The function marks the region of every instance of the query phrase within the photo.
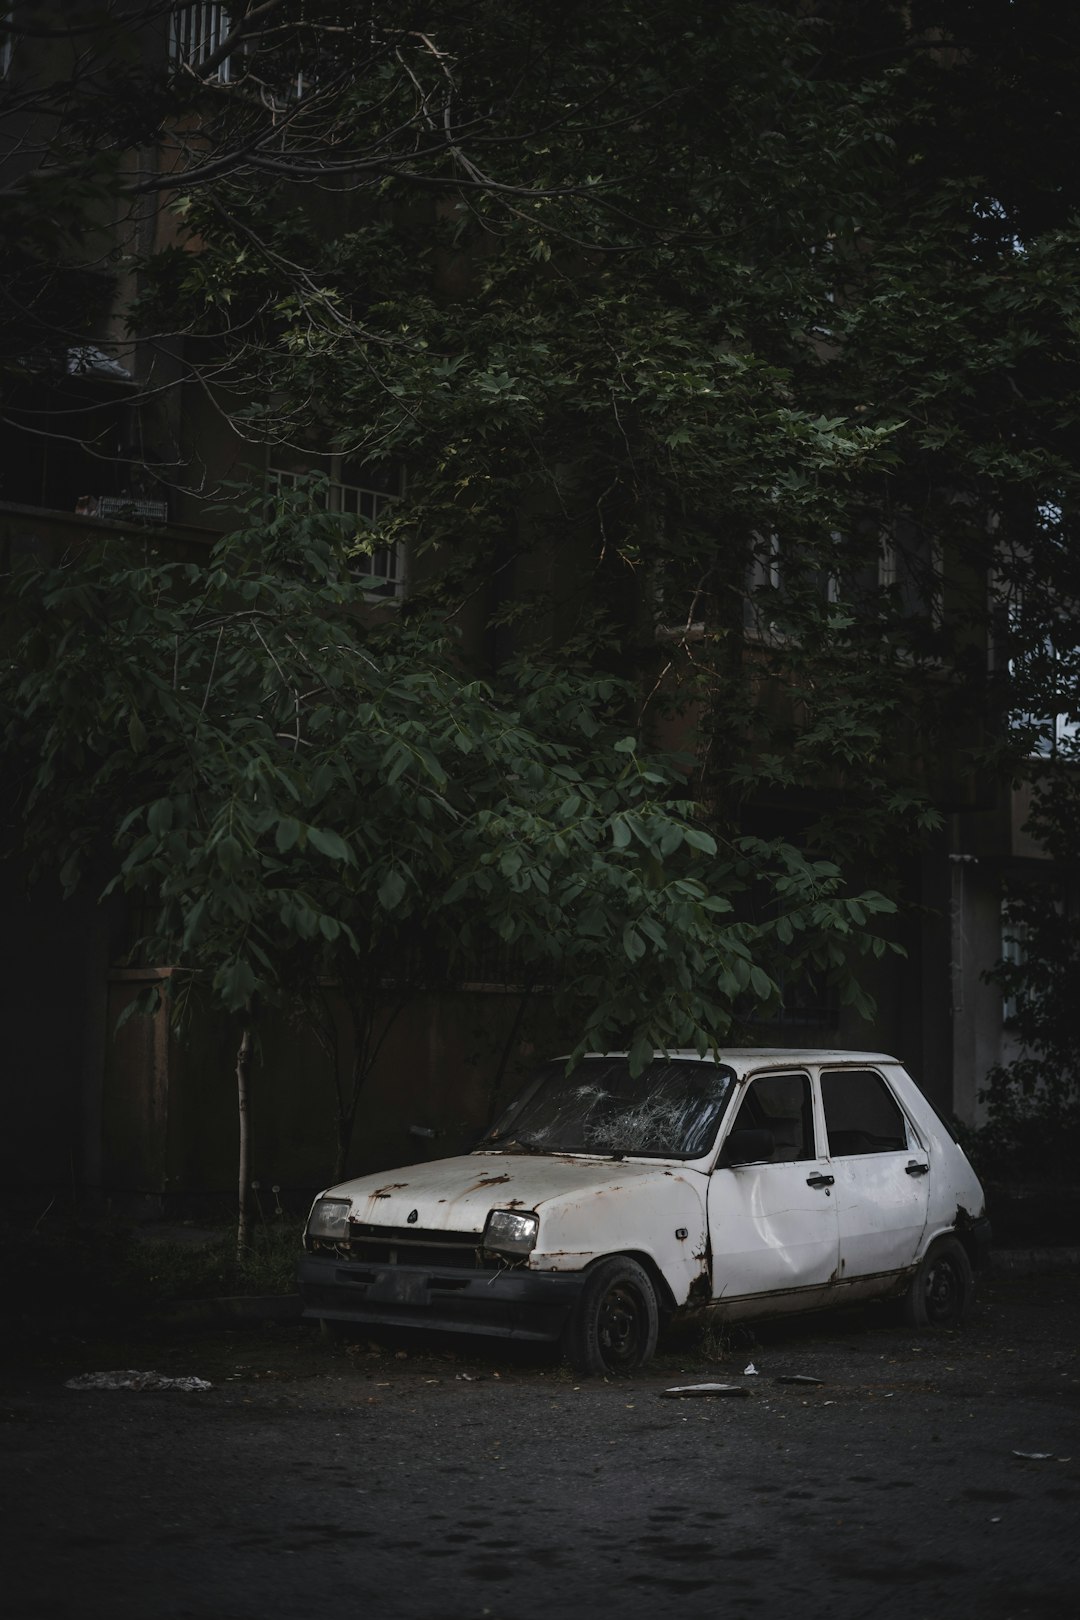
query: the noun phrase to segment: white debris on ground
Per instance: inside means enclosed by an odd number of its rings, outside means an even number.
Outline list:
[[[743,1386],[723,1383],[704,1383],[688,1386],[678,1386],[666,1389],[660,1392],[662,1396],[672,1398],[682,1398],[703,1396],[747,1396],[751,1392]]]
[[[65,1382],[65,1388],[77,1390],[104,1389],[127,1389],[139,1391],[179,1390],[185,1392],[203,1391],[212,1388],[211,1382],[192,1376],[171,1377],[151,1371],[139,1371],[130,1369],[85,1374],[74,1377]]]

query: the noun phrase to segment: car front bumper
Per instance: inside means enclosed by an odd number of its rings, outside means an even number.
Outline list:
[[[412,1265],[384,1265],[349,1261],[332,1255],[303,1253],[298,1267],[303,1317],[349,1323],[414,1327],[542,1341],[558,1340],[584,1281],[583,1273],[532,1272],[520,1266],[497,1272]]]

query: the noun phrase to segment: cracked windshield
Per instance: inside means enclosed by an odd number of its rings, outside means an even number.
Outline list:
[[[567,1076],[563,1063],[546,1064],[531,1088],[507,1112],[481,1145],[537,1152],[696,1158],[710,1149],[735,1076],[728,1067],[706,1062],[655,1060],[637,1079],[631,1077],[626,1057],[586,1059]]]

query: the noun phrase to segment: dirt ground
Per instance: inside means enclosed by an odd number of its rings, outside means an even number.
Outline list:
[[[122,1620],[312,1620],[323,1613],[424,1620],[521,1620],[615,1612],[628,1616],[798,1613],[813,1616],[1073,1620],[1080,1607],[1080,1272],[991,1274],[965,1331],[921,1338],[869,1307],[723,1337],[695,1335],[665,1345],[657,1361],[632,1381],[579,1381],[549,1353],[486,1341],[387,1335],[343,1347],[298,1324],[215,1333],[150,1330],[23,1333],[9,1344],[0,1407],[5,1611],[20,1620],[107,1616]],[[68,1377],[115,1367],[202,1377],[213,1387],[194,1393],[65,1388]],[[666,1388],[704,1380],[738,1383],[746,1397],[669,1399]],[[775,1382],[794,1373],[821,1379],[814,1385]]]

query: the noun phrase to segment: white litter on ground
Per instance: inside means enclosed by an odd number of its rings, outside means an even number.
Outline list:
[[[673,1398],[681,1398],[703,1396],[747,1396],[751,1392],[743,1386],[721,1383],[704,1383],[690,1386],[678,1386],[666,1389],[661,1392],[662,1396]]]
[[[171,1377],[151,1371],[140,1371],[128,1369],[79,1375],[66,1381],[64,1388],[77,1390],[100,1389],[118,1390],[123,1389],[142,1391],[179,1390],[186,1392],[204,1391],[213,1387],[210,1382],[193,1376]]]

